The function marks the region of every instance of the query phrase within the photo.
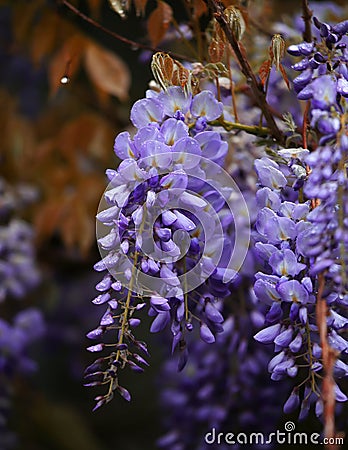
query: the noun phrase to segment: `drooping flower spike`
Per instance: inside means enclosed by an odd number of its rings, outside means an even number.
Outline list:
[[[139,372],[139,347],[147,354],[147,348],[135,338],[135,327],[139,325],[141,310],[145,309],[153,319],[150,332],[159,332],[170,326],[173,338],[172,352],[179,350],[179,368],[183,369],[187,360],[187,335],[198,325],[201,339],[209,344],[215,342],[217,333],[222,332],[224,319],[220,311],[220,300],[229,294],[229,285],[238,272],[248,248],[249,239],[248,210],[237,186],[221,166],[227,151],[227,144],[218,133],[208,128],[209,121],[217,119],[222,114],[222,106],[209,91],[203,91],[192,97],[188,96],[178,87],[168,87],[167,91],[156,94],[148,91],[147,98],[135,102],[131,112],[131,120],[138,130],[132,139],[128,132],[119,133],[115,141],[115,153],[122,160],[117,170],[108,170],[109,186],[97,217],[100,224],[99,243],[103,259],[95,265],[95,270],[108,273],[96,287],[101,293],[92,301],[106,308],[98,327],[87,334],[89,338],[103,341],[88,348],[92,352],[104,352],[108,347],[112,351],[107,357],[98,359],[97,369],[87,374],[87,385],[109,384],[109,392],[97,400],[98,407],[111,399],[115,389],[128,401],[131,396],[125,395],[118,382],[118,371],[126,367]],[[104,341],[106,331],[116,334],[116,342]],[[243,217],[237,215],[244,209]]]

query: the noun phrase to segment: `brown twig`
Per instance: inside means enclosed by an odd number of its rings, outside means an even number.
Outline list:
[[[313,15],[313,11],[309,8],[308,1],[309,0],[302,0],[302,10],[303,14],[302,17],[304,22],[305,28],[303,33],[303,37],[304,41],[309,42],[313,41],[312,40],[311,21]]]
[[[101,24],[85,14],[73,5],[67,0],[57,0],[57,5],[63,5],[77,16],[94,27],[98,29],[112,37],[126,44],[135,49],[142,49],[149,50],[155,53],[157,52],[161,52],[164,50],[157,47],[154,47],[134,41],[112,31],[105,27]],[[165,52],[174,58],[183,60],[188,61],[194,61],[193,59],[187,56],[171,52],[166,50]]]
[[[220,0],[204,0],[215,18],[219,23],[227,38],[233,50],[241,68],[241,70],[251,88],[253,95],[255,101],[260,108],[264,116],[273,137],[279,144],[284,144],[285,139],[278,127],[271,112],[264,93],[262,84],[257,79],[246,57],[245,56],[243,47],[239,44],[229,26],[223,13],[224,11],[224,6]]]
[[[234,115],[235,122],[239,122],[236,100],[235,92],[235,88],[232,77],[232,72],[231,68],[230,59],[229,47],[228,46],[227,53],[227,65],[230,82],[230,87],[232,102],[233,111]]]
[[[322,384],[322,396],[324,411],[324,436],[327,438],[336,438],[335,425],[335,384],[333,374],[334,365],[337,358],[337,352],[329,345],[327,335],[327,321],[328,309],[326,301],[323,297],[323,293],[325,284],[325,277],[323,273],[320,273],[318,277],[318,290],[316,308],[316,317],[322,350],[322,357],[324,372],[324,376]],[[339,445],[332,444],[328,444],[327,447],[331,450],[337,450]]]

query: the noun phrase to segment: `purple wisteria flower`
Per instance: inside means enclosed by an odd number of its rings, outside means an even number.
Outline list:
[[[35,308],[28,308],[19,312],[14,318],[13,325],[4,320],[0,319],[0,373],[8,376],[12,376],[16,373],[26,374],[36,370],[36,362],[27,356],[27,351],[31,344],[43,336],[45,331],[45,326],[41,312]]]
[[[209,447],[195,438],[211,427],[225,428],[232,420],[245,427],[255,423],[255,404],[269,403],[270,396],[283,404],[285,415],[298,410],[300,420],[306,418],[312,405],[318,418],[323,415],[325,397],[321,392],[325,373],[317,314],[319,296],[327,302],[328,312],[326,319],[328,343],[338,354],[334,367],[335,381],[347,376],[347,352],[348,223],[347,154],[348,148],[347,109],[348,85],[347,20],[332,26],[314,18],[315,31],[313,41],[290,46],[288,52],[299,59],[291,66],[298,73],[285,102],[273,73],[265,92],[265,100],[280,112],[288,102],[290,112],[280,126],[287,126],[284,149],[269,139],[255,142],[244,138],[243,132],[227,132],[228,127],[241,128],[236,115],[255,125],[262,123],[257,108],[251,108],[250,99],[239,99],[229,78],[216,86],[207,81],[207,89],[193,95],[163,82],[164,92],[148,91],[145,98],[135,102],[131,112],[131,121],[136,130],[133,136],[126,130],[115,138],[114,152],[121,161],[117,169],[108,169],[109,186],[98,214],[98,243],[103,258],[93,267],[104,275],[96,287],[98,294],[92,302],[104,309],[98,326],[86,335],[96,342],[87,349],[101,355],[86,371],[86,386],[108,386],[106,394],[96,397],[96,409],[110,401],[116,391],[128,402],[132,396],[119,382],[120,370],[126,368],[141,373],[148,364],[149,353],[146,343],[136,337],[144,312],[150,316],[150,333],[169,331],[171,353],[178,353],[178,362],[167,362],[163,377],[170,385],[162,395],[168,408],[166,426],[168,432],[159,442],[160,447],[172,450],[200,449]],[[248,249],[243,267],[230,263],[234,249],[247,235],[237,236],[241,225],[245,227],[247,211],[242,203],[231,212],[227,206],[237,193],[222,177],[226,158],[244,189],[253,223],[253,246]],[[287,398],[279,399],[271,388],[259,389],[266,371],[278,385],[287,385]],[[343,403],[348,399],[339,385],[335,384],[336,401]],[[321,276],[325,279],[324,292],[318,292]],[[174,381],[174,366],[183,372]],[[256,156],[254,171],[246,165]],[[204,68],[202,64],[197,72],[203,78]],[[232,152],[227,159],[228,141]],[[239,85],[239,74],[233,81]]]
[[[346,168],[348,127],[346,107],[348,71],[347,35],[348,29],[348,20],[343,21],[333,26],[314,18],[314,23],[320,34],[322,40],[312,44],[309,61],[309,67],[298,78],[307,79],[297,97],[301,98],[301,92],[307,91],[311,100],[310,124],[319,136],[319,145],[305,159],[309,172],[308,179],[304,185],[304,193],[315,206],[307,216],[310,226],[301,229],[297,241],[297,250],[304,257],[309,258],[310,274],[314,277],[324,273],[326,281],[325,297],[331,298],[328,304],[332,311],[341,310],[347,291],[347,226],[345,219],[347,213],[348,197],[347,172]],[[294,48],[289,48],[290,53],[294,53]]]
[[[264,315],[255,308],[255,299],[250,290],[250,279],[243,276],[243,282],[231,295],[222,312],[228,316],[222,333],[218,335],[214,347],[197,340],[192,344],[192,354],[186,367],[181,374],[175,373],[172,360],[166,360],[159,381],[162,392],[163,423],[166,433],[157,441],[158,447],[169,450],[198,450],[211,448],[211,444],[204,441],[204,436],[214,428],[217,434],[232,427],[235,433],[239,432],[248,433],[261,429],[266,433],[272,432],[276,426],[277,412],[286,398],[286,386],[273,384],[267,377],[267,367],[270,351],[251,339],[252,335],[264,321]],[[251,443],[250,448],[255,449],[259,447]],[[221,448],[226,448],[222,442]]]
[[[292,45],[287,49],[291,55],[303,57],[303,59],[292,66],[294,70],[301,72],[293,81],[294,90],[300,100],[311,100],[312,108],[312,127],[320,122],[319,130],[326,138],[332,134],[331,128],[337,128],[335,119],[340,110],[337,106],[337,98],[348,98],[347,84],[348,76],[347,62],[348,64],[348,55],[347,48],[348,40],[346,35],[347,31],[347,20],[339,23],[334,26],[321,22],[316,18],[314,18],[314,23],[320,34],[320,39],[313,42],[306,42],[296,45]],[[332,107],[336,110],[336,114],[329,113]]]
[[[3,178],[0,178],[0,302],[4,301],[7,297],[21,298],[31,289],[39,283],[40,277],[38,269],[35,261],[34,242],[34,232],[31,226],[22,220],[16,217],[16,211],[29,202],[32,195],[31,189],[12,188]]]
[[[17,217],[23,208],[35,199],[35,191],[28,186],[12,186],[0,176],[0,302],[16,299],[23,299],[27,293],[35,287],[40,282],[40,274],[35,260],[34,243],[34,234],[32,226]],[[6,448],[16,442],[16,436],[8,430],[8,416],[16,378],[32,374],[37,368],[36,362],[30,357],[28,351],[31,345],[44,335],[45,327],[42,313],[38,309],[31,307],[22,310],[16,314],[11,322],[0,317],[0,448]]]
[[[19,376],[25,376],[32,375],[37,369],[37,363],[29,355],[29,348],[45,334],[45,325],[41,311],[35,308],[26,308],[19,312],[14,318],[11,323],[3,319],[0,319],[0,381],[1,385],[0,392],[0,448],[14,448],[17,440],[16,434],[11,432],[8,427],[8,418],[11,408],[11,398],[14,394],[15,382]]]
[[[307,178],[306,163],[313,166],[315,152],[311,154],[303,149],[286,149],[278,151],[285,163],[279,164],[266,158],[258,159],[254,165],[259,176],[260,188],[256,196],[260,208],[255,225],[255,250],[264,268],[263,272],[257,272],[254,291],[260,302],[267,305],[269,309],[265,316],[265,328],[259,331],[254,337],[258,342],[265,344],[273,344],[276,355],[270,362],[268,368],[272,380],[277,381],[287,378],[295,378],[300,373],[308,373],[300,385],[305,385],[304,393],[296,386],[284,405],[284,412],[289,413],[301,406],[300,420],[307,416],[311,402],[316,402],[316,415],[322,414],[322,401],[313,387],[314,383],[319,385],[322,369],[320,341],[315,316],[316,290],[316,276],[319,270],[328,270],[337,273],[337,260],[331,259],[336,253],[324,253],[325,243],[331,244],[323,239],[328,230],[320,205],[313,209],[310,201],[303,198],[303,191],[311,198],[318,194],[318,187],[322,192],[319,198],[326,199],[330,191],[332,171],[328,171],[328,178],[322,175],[318,184],[314,170]],[[332,314],[328,320],[329,337],[334,348],[340,351],[345,351],[347,342],[341,337],[335,342],[331,336],[337,336],[335,325],[341,330],[348,326],[348,320],[338,313],[339,304],[335,296],[331,295],[330,304]],[[298,190],[298,176],[304,177],[304,186]],[[346,401],[345,394],[336,396],[336,401]],[[272,167],[273,176],[265,176],[269,167]],[[320,174],[324,173],[329,161],[325,161],[326,166],[321,166]],[[288,201],[289,189],[293,191],[291,196],[294,201]],[[314,217],[319,219],[317,225],[313,221]],[[318,255],[318,264],[312,258]],[[325,182],[330,184],[326,189]]]
[[[301,72],[292,83],[298,99],[310,101],[309,115],[310,125],[318,137],[319,145],[313,149],[282,149],[277,153],[284,159],[281,165],[264,157],[255,163],[261,189],[256,193],[260,209],[256,223],[255,247],[265,271],[257,273],[254,291],[259,300],[269,306],[269,310],[265,317],[265,328],[255,335],[255,339],[266,344],[274,344],[276,355],[269,364],[269,371],[273,380],[296,377],[298,373],[309,373],[293,391],[284,406],[284,412],[289,413],[301,406],[300,420],[308,414],[311,403],[316,402],[316,413],[319,417],[323,411],[322,401],[314,385],[320,385],[322,367],[320,342],[316,320],[315,304],[317,300],[318,278],[320,274],[325,276],[325,289],[323,295],[327,302],[330,313],[327,322],[329,344],[340,354],[335,367],[344,364],[347,342],[341,334],[348,324],[344,309],[347,286],[347,249],[345,217],[348,203],[345,143],[348,135],[346,115],[346,86],[348,70],[347,37],[348,21],[332,26],[314,19],[320,38],[290,46],[288,52],[295,56],[301,56],[302,60],[293,65],[293,69]],[[347,401],[347,397],[337,387],[335,399],[339,402]],[[342,376],[347,376],[343,369]]]
[[[229,294],[229,283],[236,275],[238,267],[229,266],[233,249],[233,231],[238,220],[241,224],[248,216],[234,188],[229,186],[220,166],[224,161],[228,146],[218,133],[209,128],[209,122],[218,118],[222,112],[222,106],[209,91],[203,91],[191,98],[178,87],[169,87],[166,92],[156,93],[148,91],[147,98],[137,101],[131,110],[131,120],[138,129],[133,138],[126,132],[120,133],[115,140],[114,152],[122,160],[117,170],[108,170],[109,188],[105,194],[105,208],[99,212],[97,218],[105,228],[98,241],[103,257],[94,267],[96,271],[109,271],[97,286],[99,294],[92,302],[104,306],[105,312],[98,327],[86,335],[92,339],[103,339],[104,332],[116,330],[116,344],[99,343],[88,348],[90,352],[102,352],[108,347],[114,349],[109,356],[99,359],[96,367],[87,371],[87,385],[110,384],[109,393],[97,399],[97,408],[111,399],[115,389],[128,401],[131,397],[123,391],[118,383],[118,370],[127,367],[138,372],[142,371],[139,350],[147,353],[146,345],[135,338],[133,329],[140,323],[139,315],[144,307],[152,319],[150,331],[156,333],[170,327],[173,339],[172,350],[179,353],[178,368],[182,369],[187,361],[187,336],[198,324],[201,340],[210,344],[216,341],[216,334],[222,332],[224,319],[221,313],[221,300]],[[227,216],[227,202],[233,202],[240,213],[240,217]],[[244,242],[241,235],[238,242]]]

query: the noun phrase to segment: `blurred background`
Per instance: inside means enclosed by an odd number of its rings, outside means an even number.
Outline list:
[[[83,371],[93,357],[84,350],[88,343],[85,335],[99,320],[100,311],[91,302],[95,295],[95,285],[101,276],[93,272],[93,265],[99,258],[95,240],[95,215],[106,184],[105,170],[117,166],[117,160],[113,152],[113,142],[117,133],[129,127],[129,113],[132,103],[143,96],[151,77],[149,66],[152,51],[122,42],[68,8],[63,2],[51,0],[0,0],[0,277],[6,288],[0,288],[0,316],[3,321],[0,327],[0,371],[4,369],[0,394],[0,448],[17,448],[25,450],[65,450],[154,449],[156,440],[161,434],[157,384],[160,361],[170,353],[155,337],[150,337],[151,367],[141,375],[129,375],[128,384],[134,400],[129,404],[120,398],[92,414],[94,393],[83,387]],[[71,0],[71,4],[103,27],[144,46],[158,46],[186,55],[190,55],[175,27],[153,33],[148,18],[156,6],[156,1],[147,1],[145,14],[136,15],[132,7],[128,18],[124,20],[112,10],[107,0]],[[250,1],[255,18],[264,27],[288,14],[300,11],[300,1]],[[14,317],[21,311],[41,311],[40,326],[42,330],[29,347],[12,348],[18,331],[25,328]],[[15,286],[8,273],[8,266],[19,262],[22,272],[21,286]],[[176,23],[187,23],[183,2],[167,1],[174,8]],[[6,322],[15,333],[12,342],[4,342]],[[7,261],[11,239],[16,247],[16,261]],[[19,367],[18,361],[23,355],[37,367]],[[18,222],[27,224],[29,228],[19,233]],[[201,24],[207,23],[207,17],[202,13]],[[15,224],[17,228],[9,234],[10,224]],[[145,320],[143,333],[147,335],[148,324]],[[30,326],[36,328],[31,315]],[[18,239],[23,243],[17,249]]]

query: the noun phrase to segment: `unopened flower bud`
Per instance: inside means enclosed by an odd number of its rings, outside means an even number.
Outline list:
[[[243,16],[240,10],[234,6],[230,6],[224,10],[224,14],[233,34],[237,41],[240,41],[243,36],[244,32],[245,32],[246,26]]]
[[[271,52],[272,62],[275,66],[277,71],[278,69],[279,71],[280,63],[280,62],[284,55],[285,51],[285,42],[281,35],[280,34],[276,34],[272,37],[271,46]]]

